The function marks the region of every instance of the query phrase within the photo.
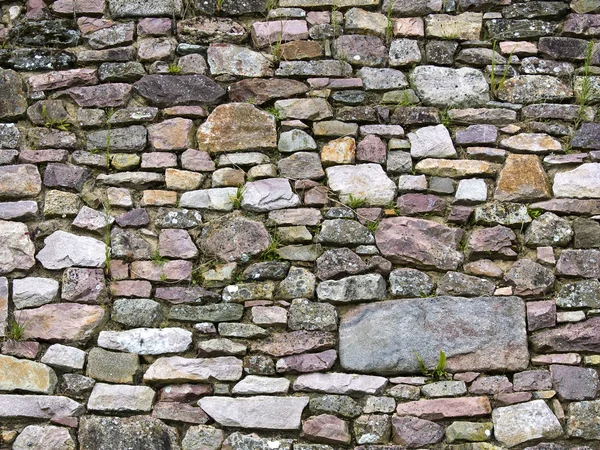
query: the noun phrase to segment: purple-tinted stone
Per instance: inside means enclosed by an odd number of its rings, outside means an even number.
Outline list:
[[[117,224],[121,227],[139,227],[147,225],[149,222],[149,217],[146,209],[142,208],[137,208],[122,214],[116,218]]]

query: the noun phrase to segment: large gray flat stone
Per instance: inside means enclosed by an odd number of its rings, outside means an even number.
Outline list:
[[[473,298],[451,297],[434,297],[372,303],[349,309],[342,317],[339,336],[340,361],[343,368],[349,371],[366,372],[375,372],[381,374],[416,373],[420,371],[415,351],[423,358],[427,367],[432,368],[437,364],[440,349],[448,356],[447,369],[451,371],[469,371],[522,370],[527,368],[529,357],[527,343],[524,302],[519,297],[483,297]]]

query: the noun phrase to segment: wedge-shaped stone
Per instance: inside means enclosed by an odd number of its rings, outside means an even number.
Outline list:
[[[418,352],[427,367],[432,369],[437,363],[441,349],[447,354],[447,369],[454,371],[472,371],[523,370],[527,368],[529,357],[526,331],[524,302],[519,297],[482,297],[472,298],[450,297],[436,297],[424,299],[408,299],[366,304],[348,310],[341,318],[339,335],[340,339],[339,349],[341,366],[345,369],[351,371],[384,373],[388,374],[417,373],[421,370],[414,352]],[[448,330],[461,330],[450,334]]]
[[[499,442],[508,447],[512,447],[525,442],[538,439],[551,439],[559,437],[563,432],[560,422],[547,405],[544,400],[535,400],[530,402],[504,407],[497,408],[493,411],[492,416],[494,427],[494,433],[495,437]]]
[[[108,349],[122,351],[144,355],[157,355],[169,353],[176,353],[186,351],[192,342],[192,333],[186,330],[179,328],[164,328],[160,329],[148,328],[140,328],[123,331],[102,331],[98,338],[98,346]]]
[[[46,269],[56,270],[74,266],[91,267],[103,267],[106,261],[106,244],[94,238],[72,234],[59,230],[53,233],[44,240],[45,247],[35,256]]]
[[[84,406],[69,398],[62,396],[32,395],[7,395],[0,394],[0,418],[16,418],[39,419],[66,418],[81,415],[84,411]]]
[[[341,201],[345,203],[349,201],[351,194],[354,198],[365,200],[367,204],[374,206],[383,206],[388,204],[394,199],[396,191],[396,187],[393,181],[388,177],[379,164],[360,164],[355,166],[347,165],[334,166],[326,169],[328,180],[328,186],[339,195]]]
[[[382,254],[393,262],[403,264],[413,264],[427,268],[435,268],[443,270],[456,270],[463,260],[463,254],[457,249],[463,235],[462,230],[445,226],[432,221],[405,217],[383,219],[376,233],[376,243]]]
[[[554,180],[553,191],[555,196],[561,198],[567,197],[576,198],[600,198],[600,163],[587,163],[581,165],[575,169],[569,171],[557,173]]]
[[[428,420],[436,420],[453,418],[458,417],[476,417],[489,415],[492,411],[490,403],[487,397],[466,397],[464,398],[450,398],[426,400],[415,401],[399,404],[396,410],[397,414],[402,416],[406,415],[413,416]]]
[[[176,356],[171,357],[160,358],[150,366],[144,375],[144,381],[148,383],[179,382],[229,381],[238,381],[242,376],[242,361],[234,357],[200,358],[193,359]]]
[[[23,391],[48,394],[52,394],[57,383],[57,378],[55,372],[49,367],[43,364],[32,361],[19,359],[10,356],[0,355],[0,391],[5,391],[9,392],[16,391]]]
[[[205,397],[199,401],[199,406],[219,424],[226,427],[250,428],[283,430],[292,430],[300,428],[302,412],[309,402],[309,397],[282,397],[257,396],[249,398]]]
[[[36,339],[53,342],[68,342],[83,343],[90,339],[93,335],[104,322],[105,312],[102,307],[93,305],[72,304],[63,303],[59,304],[49,304],[33,309],[22,310],[19,314],[20,321],[26,324],[23,339]]]
[[[213,153],[221,153],[235,151],[277,148],[277,134],[275,120],[273,116],[249,104],[243,103],[233,103],[218,106],[199,128],[197,134],[198,146],[199,150],[206,150]]]
[[[537,156],[533,155],[523,155],[509,154],[505,164],[499,175],[494,196],[495,199],[501,201],[525,201],[544,200],[551,197],[548,179],[545,171]]]
[[[383,377],[377,376],[354,374],[340,373],[314,373],[299,376],[294,383],[293,387],[294,391],[305,391],[347,395],[376,395],[382,393],[387,383],[387,379]]]
[[[145,386],[115,385],[111,384],[97,383],[94,387],[87,403],[87,409],[91,411],[120,412],[147,412],[152,410],[152,405],[155,394],[154,390],[149,387]]]

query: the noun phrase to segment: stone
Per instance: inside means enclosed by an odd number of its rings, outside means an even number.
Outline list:
[[[342,276],[353,275],[366,271],[367,266],[360,257],[349,249],[345,248],[327,250],[317,260],[317,270],[316,274],[319,279],[324,280],[335,278]]]
[[[376,234],[377,246],[385,257],[396,263],[409,263],[425,267],[434,267],[444,270],[455,270],[462,261],[463,257],[461,253],[456,250],[462,237],[462,231],[444,226],[431,221],[403,217],[382,220]]]
[[[22,310],[18,318],[28,324],[23,335],[23,339],[39,339],[52,342],[66,342],[83,343],[90,339],[104,321],[105,315],[103,308],[96,306],[76,304],[49,304],[33,309]]]
[[[124,331],[102,331],[98,338],[98,346],[104,348],[111,350],[123,351],[145,355],[158,355],[168,353],[174,353],[186,351],[192,342],[191,332],[178,328],[163,328],[159,329],[145,328],[140,328]]]
[[[170,2],[166,1],[150,2],[147,0],[138,0],[134,3],[127,3],[120,0],[109,0],[109,6],[111,14],[115,18],[140,17],[158,17],[162,16],[171,17],[177,17],[181,16],[183,5],[181,1]]]
[[[458,156],[454,147],[449,133],[445,126],[439,125],[421,128],[412,133],[407,134],[411,144],[411,155],[414,159],[431,158],[453,158]]]
[[[487,199],[487,186],[484,179],[466,179],[464,180],[460,180],[456,192],[454,202],[464,204],[471,204],[485,202]]]
[[[69,398],[62,396],[34,395],[16,395],[4,394],[0,396],[0,417],[31,419],[45,419],[77,417],[83,413],[84,409],[83,405]]]
[[[378,376],[338,373],[313,373],[299,376],[293,384],[294,391],[303,391],[327,393],[332,394],[353,395],[358,396],[368,394],[380,394],[386,386],[387,382],[385,378]]]
[[[225,437],[224,432],[220,429],[204,425],[197,425],[189,428],[186,432],[181,442],[182,450],[219,450]]]
[[[45,268],[55,270],[70,267],[74,265],[88,267],[103,267],[106,259],[105,244],[95,239],[83,236],[79,236],[58,230],[45,239],[45,247],[38,253],[36,257]]]
[[[153,390],[146,386],[113,385],[113,384],[96,383],[93,389],[87,404],[87,409],[91,411],[120,412],[146,412],[152,410],[152,406],[155,394]]]
[[[160,107],[187,105],[202,105],[216,103],[226,94],[222,87],[203,75],[146,75],[134,84],[135,91],[153,105]]]
[[[391,421],[389,416],[378,414],[365,414],[357,418],[354,423],[354,432],[358,444],[379,444],[388,442],[391,430]]]
[[[600,283],[596,280],[584,280],[571,283],[565,283],[561,288],[556,298],[556,305],[562,308],[600,308]]]
[[[233,387],[232,394],[247,395],[274,394],[287,394],[290,385],[290,381],[284,378],[261,377],[253,375],[249,375],[240,381]]]
[[[238,381],[242,376],[242,361],[234,357],[201,358],[193,359],[175,356],[171,357],[165,357],[157,359],[148,369],[144,375],[144,381],[148,383],[181,382],[199,382],[208,381],[214,379],[221,381]]]
[[[598,352],[600,347],[600,341],[594,333],[594,329],[600,322],[600,318],[593,317],[585,321],[568,325],[561,327],[537,332],[532,335],[531,340],[533,348],[536,352],[577,352],[581,351],[590,352]]]
[[[225,216],[222,222],[212,222],[208,227],[205,238],[201,241],[201,248],[203,252],[216,256],[222,261],[227,262],[241,260],[247,260],[253,256],[260,254],[269,247],[270,239],[270,235],[262,223],[257,221],[251,220],[239,215]]]
[[[219,106],[213,111],[204,124],[199,127],[197,137],[200,150],[206,150],[216,153],[245,150],[266,149],[277,147],[277,136],[274,119],[271,115],[260,110],[249,104],[234,103]]]
[[[557,173],[554,180],[553,188],[553,192],[556,197],[585,198],[600,198],[600,185],[598,181],[600,174],[600,163],[587,163],[581,165],[575,169],[569,171]]]
[[[567,431],[569,436],[582,438],[585,439],[598,439],[600,435],[597,425],[597,419],[600,412],[600,401],[596,400],[597,401],[587,401],[570,403],[569,408],[569,412],[567,422]]]
[[[350,431],[347,422],[332,415],[326,414],[308,418],[302,425],[302,435],[308,439],[313,441],[334,444],[349,444],[351,440]]]
[[[37,196],[41,190],[41,179],[37,167],[31,164],[22,164],[20,165],[14,165],[0,166],[0,199],[12,199],[31,197]]]
[[[279,151],[283,153],[300,152],[310,150],[316,150],[317,146],[315,140],[308,134],[304,131],[297,129],[284,132],[280,134],[278,145]]]
[[[360,164],[355,166],[337,166],[326,168],[329,188],[335,192],[340,196],[340,201],[347,203],[351,194],[355,198],[366,200],[367,205],[376,206],[383,206],[388,204],[394,199],[395,191],[395,185],[387,176],[379,164]]]
[[[456,178],[476,176],[490,177],[495,175],[498,170],[498,166],[485,161],[465,160],[453,160],[429,158],[416,163],[415,171],[428,175]]]
[[[386,293],[385,281],[381,275],[377,274],[369,274],[367,275],[357,275],[344,278],[340,280],[334,280],[324,281],[319,284],[317,288],[317,296],[320,301],[329,301],[335,303],[342,303],[358,301],[376,300],[380,300],[384,298]]]
[[[255,396],[250,398],[204,397],[199,402],[200,407],[220,425],[229,427],[291,430],[300,428],[302,410],[308,405],[308,397],[281,397]]]
[[[327,350],[323,352],[288,356],[277,360],[276,369],[278,373],[302,373],[324,371],[330,369],[337,359],[337,352],[334,350]]]
[[[541,296],[553,289],[555,278],[553,271],[544,267],[543,266],[528,259],[521,259],[516,262],[506,274],[504,278],[505,282],[514,287],[514,294],[525,297],[536,297]]]
[[[13,280],[12,299],[16,309],[40,306],[50,302],[55,299],[58,293],[59,286],[58,282],[52,279],[35,277],[26,277],[28,278],[17,279]]]
[[[438,282],[438,286],[436,291],[436,295],[444,295],[467,296],[493,295],[495,288],[495,284],[484,279],[463,274],[459,272],[454,272],[446,272]]]
[[[443,14],[435,14],[426,17],[426,30],[428,37],[447,39],[474,40],[479,40],[482,27],[482,21],[483,15],[479,13],[468,12],[454,16]]]
[[[448,419],[458,417],[472,417],[485,416],[490,414],[492,410],[491,406],[487,397],[466,397],[464,398],[451,398],[423,400],[401,403],[397,406],[396,411],[399,416],[414,416],[421,419],[428,420],[433,420]]]
[[[493,409],[492,418],[494,425],[494,433],[497,440],[504,445],[511,447],[528,441],[542,438],[549,439],[556,438],[562,434],[562,428],[557,418],[543,400],[535,400],[530,402]]]
[[[177,433],[175,429],[166,425],[160,420],[146,415],[126,417],[91,416],[82,417],[79,429],[79,441],[81,450],[100,450],[104,448],[111,448],[115,450],[126,450],[139,446],[147,450],[180,450]]]
[[[445,431],[446,440],[450,443],[465,440],[465,441],[478,442],[489,440],[492,434],[493,424],[490,422],[470,422],[456,421],[447,427]]]
[[[54,371],[47,365],[31,361],[18,359],[11,356],[0,355],[0,368],[3,374],[0,384],[0,390],[8,392],[17,391],[23,391],[36,393],[49,394],[53,393],[57,383],[57,377]]]
[[[13,219],[22,220],[31,218],[36,216],[38,212],[38,205],[36,201],[30,200],[20,200],[22,201],[8,202],[0,202],[0,220],[9,220]]]
[[[210,69],[212,75],[220,75],[224,74],[248,77],[267,77],[273,75],[272,64],[272,58],[268,55],[257,52],[241,46],[223,43],[211,43],[208,49],[207,58]]]
[[[566,246],[571,240],[574,233],[568,221],[550,212],[546,212],[535,219],[527,229],[525,233],[525,240],[526,244],[533,247],[548,246]]]
[[[244,102],[252,100],[254,104],[259,105],[263,104],[271,100],[293,95],[304,94],[309,88],[303,83],[295,80],[287,79],[271,78],[269,79],[245,79],[230,85],[228,91],[231,101],[238,102]],[[289,132],[281,133],[280,141],[286,133],[294,133],[302,130],[293,130]],[[316,147],[309,149],[316,149]]]
[[[23,83],[18,73],[12,70],[8,70],[0,69],[0,89],[2,90],[3,94],[2,100],[0,100],[0,119],[9,119],[16,118],[24,114],[27,108],[27,99]]]
[[[52,344],[47,350],[41,360],[41,362],[64,371],[75,370],[82,370],[84,366],[86,357],[86,352],[74,347],[65,346],[60,344]]]
[[[563,250],[557,263],[556,270],[558,275],[579,276],[586,278],[596,278],[600,277],[600,251],[596,250]]]
[[[521,133],[502,140],[501,145],[515,152],[536,153],[547,153],[557,151],[562,151],[562,146],[558,140],[544,133]]]
[[[256,48],[262,48],[277,43],[307,39],[309,37],[307,23],[305,20],[279,20],[281,21],[255,22],[252,25],[251,34],[253,42]]]
[[[574,248],[595,248],[600,247],[600,241],[599,237],[600,228],[600,224],[592,219],[578,218],[573,222],[574,240]]]
[[[13,450],[75,450],[76,446],[67,428],[48,425],[41,426],[37,425],[29,425],[19,434],[13,445]]]
[[[544,328],[552,327],[556,325],[556,303],[553,301],[538,301],[536,302],[531,302],[527,303],[527,316],[528,330],[532,331]]]
[[[354,400],[351,397],[339,395],[324,395],[324,396],[311,397],[309,406],[311,414],[334,414],[346,418],[354,418],[359,416],[362,411],[362,407]]]
[[[437,443],[441,441],[444,435],[444,428],[434,422],[414,417],[395,417],[392,418],[393,442],[407,448],[416,448]]]
[[[526,104],[561,101],[573,96],[573,90],[556,78],[546,75],[521,75],[510,78],[506,81],[498,92],[498,99],[502,101]]]
[[[281,178],[271,178],[252,182],[249,182],[245,185],[241,203],[242,208],[255,212],[266,212],[277,209],[291,208],[299,205],[300,201],[298,196],[292,190],[288,180]]]
[[[102,269],[68,268],[63,273],[61,299],[70,302],[76,302],[92,304],[107,302],[105,279]]]
[[[483,105],[489,98],[489,87],[480,71],[470,68],[455,69],[425,65],[416,67],[410,75],[410,79],[415,88],[417,94],[424,104],[429,105],[443,107],[448,105],[468,107]]]
[[[190,44],[202,44],[216,42],[239,43],[244,40],[247,34],[243,27],[238,23],[228,18],[202,16],[177,21],[177,33],[180,37],[181,41]]]
[[[130,353],[112,352],[96,347],[91,350],[88,355],[87,375],[99,381],[114,383],[130,384],[134,382],[134,377],[139,367],[138,362],[138,356]]]
[[[494,196],[495,199],[501,201],[527,201],[542,200],[550,198],[550,193],[548,179],[544,170],[538,158],[533,155],[521,155],[511,154],[507,157],[505,165],[500,172]]]
[[[396,297],[403,297],[405,298],[427,296],[433,291],[433,281],[428,275],[415,269],[405,268],[396,269],[391,272],[389,277],[391,294]]]
[[[513,203],[488,203],[475,209],[475,222],[490,225],[496,225],[515,226],[531,222],[532,220],[527,211],[527,206]]]
[[[314,121],[326,119],[333,116],[333,109],[329,103],[324,99],[314,98],[310,98],[306,99],[299,99],[277,100],[275,103],[275,107],[279,113],[282,119],[291,119],[310,120]]]
[[[298,152],[286,158],[281,159],[278,164],[278,168],[281,176],[285,178],[294,179],[311,179],[318,180],[324,178],[325,174],[322,166],[320,156],[316,153],[302,152]]]
[[[292,330],[304,330],[313,331],[317,330],[328,331],[337,331],[337,313],[335,309],[332,305],[320,303],[311,302],[305,299],[294,299],[289,309],[289,314],[288,327]]]
[[[586,368],[563,365],[551,365],[550,369],[552,380],[552,387],[557,393],[560,400],[573,400],[577,401],[586,400],[592,400],[596,397],[600,384],[597,372],[591,368]]]
[[[471,299],[455,297],[437,297],[434,303],[429,299],[417,299],[390,301],[357,306],[342,315],[340,326],[340,360],[343,368],[352,371],[375,371],[379,373],[418,372],[420,368],[412,350],[417,348],[427,367],[436,365],[439,354],[439,348],[443,348],[448,357],[447,368],[452,371],[469,370],[491,370],[495,367],[502,368],[524,369],[528,363],[524,303],[516,297],[482,297]],[[478,331],[470,333],[464,327],[460,340],[450,343],[445,337],[443,344],[435,328],[424,326],[422,320],[435,321],[438,314],[448,325],[454,320],[463,323],[463,316],[468,317],[469,326]],[[372,339],[376,339],[379,352],[372,352]],[[493,361],[486,357],[491,351],[497,356]],[[479,330],[486,330],[490,339],[481,335]],[[374,327],[379,331],[375,337],[370,330]],[[427,314],[425,318],[422,308],[427,304]],[[419,327],[413,326],[413,321],[419,321]]]

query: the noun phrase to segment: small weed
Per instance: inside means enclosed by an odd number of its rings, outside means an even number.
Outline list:
[[[175,63],[171,64],[169,64],[168,68],[168,72],[171,74],[177,74],[181,73],[181,68]]]
[[[375,233],[377,230],[379,226],[379,220],[372,221],[368,220],[367,220],[365,224],[365,225],[367,228],[371,233]]]
[[[103,205],[106,217],[106,221],[104,227],[104,232],[105,254],[105,272],[107,276],[110,276],[111,260],[111,224],[109,219],[110,213],[110,206],[107,201]]]
[[[414,352],[416,357],[417,357],[420,369],[423,375],[429,377],[434,381],[438,381],[444,378],[449,378],[449,374],[445,371],[446,361],[446,355],[444,351],[440,350],[439,360],[435,368],[431,370],[428,370],[425,365],[423,360],[420,356],[416,351]]]
[[[161,274],[159,278],[161,282],[163,282],[167,281],[167,277],[166,274],[162,273]]]
[[[590,68],[593,50],[594,42],[590,41],[588,44],[586,51],[586,56],[584,61],[583,74],[583,78],[580,92],[577,95],[576,101],[579,106],[575,125],[575,129],[577,129],[583,120],[585,113],[585,109],[591,100],[592,92],[591,79],[590,75],[591,73]]]
[[[271,46],[272,54],[275,60],[276,61],[280,61],[281,58],[283,38],[283,31],[281,31],[275,43]]]
[[[281,258],[278,252],[278,248],[280,247],[280,243],[277,236],[273,236],[268,246],[263,252],[260,256],[260,261],[271,261],[280,260]]]
[[[276,8],[277,8],[278,0],[267,0],[266,5],[266,11],[267,15],[268,15],[270,11]]]
[[[216,8],[217,12],[221,12],[224,1],[225,0],[216,0]]]
[[[346,203],[347,206],[352,209],[356,209],[361,207],[365,205],[367,201],[363,198],[357,197],[355,197],[351,194],[350,194]]]
[[[274,107],[268,107],[270,108],[266,108],[266,112],[270,114],[275,117],[276,120],[282,120],[282,116],[279,110]]]
[[[339,29],[340,28],[338,20],[338,14],[337,16],[338,11],[338,7],[337,2],[334,2],[334,3],[331,10],[331,23],[334,37],[338,35]]]
[[[106,142],[106,147],[105,154],[107,167],[110,167],[111,157],[110,159],[111,139],[111,125],[110,120],[111,118],[114,114],[114,110],[115,109],[111,108],[106,111],[106,125],[107,129]]]
[[[403,106],[404,107],[412,105],[413,102],[412,102],[407,89],[406,91],[406,89],[402,91],[402,99],[399,106]]]
[[[167,261],[168,263],[168,259],[161,256],[159,250],[155,250],[153,254],[151,259],[154,264],[160,267],[164,266]]]
[[[20,315],[18,319],[11,320],[8,322],[5,334],[7,340],[19,341],[23,338],[26,328],[26,324],[21,322]]]
[[[237,190],[235,196],[230,196],[230,199],[232,203],[234,209],[240,209],[244,192],[244,187],[241,186],[237,188]]]
[[[440,120],[442,124],[446,127],[449,127],[451,123],[451,119],[449,115],[449,110],[451,109],[449,106],[444,109],[440,111]]]
[[[393,0],[389,0],[388,2],[387,15],[387,24],[385,34],[386,42],[390,42],[393,36],[393,22],[392,18],[393,6]]]
[[[41,113],[43,118],[45,127],[51,129],[56,129],[62,131],[68,131],[71,125],[66,118],[62,119],[54,119],[50,118],[47,109],[46,105],[43,105]]]
[[[496,77],[496,69],[498,64],[496,60],[497,48],[497,41],[493,41],[492,54],[491,68],[490,79],[490,84],[491,92],[493,97],[497,97],[498,92],[502,89],[508,77],[509,70],[511,69],[510,63],[512,59],[516,46],[513,48],[506,59],[503,71],[502,76],[497,82]]]
[[[528,215],[533,219],[535,219],[539,217],[543,212],[543,211],[539,209],[535,209],[529,208],[527,210]]]

